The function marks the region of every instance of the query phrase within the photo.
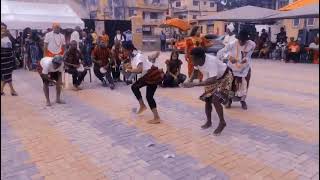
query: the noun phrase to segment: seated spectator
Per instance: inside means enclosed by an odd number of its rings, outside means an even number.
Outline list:
[[[297,40],[296,42],[292,36],[290,39],[290,41],[287,46],[287,62],[291,60],[295,62],[296,63],[298,62],[300,58],[300,54],[301,48]]]
[[[309,47],[310,49],[314,49],[318,50],[319,48],[319,37],[315,37],[314,40],[314,42],[310,43]]]
[[[87,73],[83,67],[83,56],[79,50],[77,48],[78,44],[77,41],[73,40],[72,40],[70,44],[70,47],[66,52],[64,56],[64,61],[66,68],[66,72],[72,75],[74,90],[81,90],[80,85],[84,79]]]
[[[276,46],[276,50],[280,56],[282,62],[283,60],[284,62],[285,57],[286,59],[285,54],[287,45],[286,41],[285,41],[282,39],[281,38],[279,42],[277,42]]]
[[[179,58],[179,54],[176,50],[171,53],[171,57],[169,61],[168,59],[166,62],[167,69],[166,73],[164,77],[163,84],[162,82],[163,87],[178,87],[180,83],[183,83],[186,79],[186,75],[180,73],[182,62]]]
[[[259,52],[259,58],[269,58],[269,53],[271,49],[271,44],[270,40],[268,40],[264,43],[263,43],[262,47]]]
[[[309,47],[311,50],[312,51],[313,63],[318,64],[319,62],[319,37],[315,37],[314,39],[314,43],[313,41],[309,46]]]

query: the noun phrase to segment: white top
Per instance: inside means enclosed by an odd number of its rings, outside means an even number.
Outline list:
[[[309,45],[309,48],[314,49],[319,49],[319,43],[318,45],[313,42]]]
[[[42,74],[48,74],[52,72],[60,72],[62,73],[64,69],[63,66],[64,68],[64,64],[62,63],[59,68],[55,69],[54,70],[52,60],[53,58],[51,57],[45,57],[41,59],[40,64],[42,68]]]
[[[139,51],[134,52],[136,53],[131,62],[132,67],[135,69],[136,69],[139,64],[142,63],[142,69],[143,67],[142,74],[143,75],[151,68],[153,64],[149,61],[147,56],[144,55]]]
[[[117,34],[114,39],[115,43],[118,39],[118,41],[123,42],[124,40],[124,39],[123,35],[119,34]]]
[[[246,77],[248,73],[251,66],[252,61],[251,56],[256,46],[255,42],[248,40],[244,46],[240,46],[239,41],[237,40],[229,44],[219,51],[217,55],[219,58],[226,57],[232,57],[236,59],[237,59],[237,63],[232,64],[229,60],[227,65],[232,69],[234,76],[239,77]],[[245,60],[246,58],[247,62],[243,64],[240,63]],[[244,55],[244,57],[241,56]]]
[[[62,50],[62,46],[66,44],[65,41],[65,37],[64,35],[60,33],[58,34],[51,31],[52,32],[48,32],[45,36],[44,43],[48,43],[48,49],[51,53],[55,54],[59,54]]]
[[[215,56],[207,54],[206,55],[205,63],[201,66],[198,66],[194,69],[198,69],[203,75],[205,80],[209,78],[215,77],[219,78],[222,77],[226,70],[227,66],[226,64],[221,61]]]
[[[235,41],[236,39],[237,41],[236,36],[234,33],[231,37],[228,33],[224,38],[223,43],[225,46]]]
[[[70,38],[70,42],[74,40],[75,41],[77,42],[77,47],[79,51],[79,45],[81,41],[80,38],[79,32],[78,31],[74,31],[74,33],[73,31]]]
[[[9,37],[6,36],[6,37],[1,38],[1,47],[4,48],[12,48],[12,43],[9,38]]]

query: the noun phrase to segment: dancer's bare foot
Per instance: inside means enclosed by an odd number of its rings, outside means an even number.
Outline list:
[[[140,114],[146,110],[147,110],[147,107],[145,106],[140,106],[139,110],[135,113]]]
[[[153,119],[148,121],[149,124],[159,124],[160,122],[160,118],[155,118]]]
[[[212,123],[208,121],[203,125],[200,127],[203,129],[207,129],[211,127],[212,125]]]

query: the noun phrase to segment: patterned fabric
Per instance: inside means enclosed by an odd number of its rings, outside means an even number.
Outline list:
[[[98,46],[96,46],[93,51],[92,54],[93,57],[96,61],[100,61],[102,63],[101,66],[105,66],[109,64],[109,58],[111,57],[111,53],[109,49],[107,48],[102,48]]]
[[[1,48],[1,81],[7,82],[11,82],[12,80],[12,74],[14,67],[15,59],[13,55],[13,49],[11,48]]]
[[[215,95],[223,99],[223,101],[226,101],[226,99],[229,95],[230,92],[232,88],[233,76],[232,72],[228,67],[227,69],[223,76],[220,78],[213,84],[205,87],[205,92],[200,96],[200,100],[205,101],[205,99],[210,97],[213,95]]]
[[[152,66],[143,77],[141,77],[142,80],[148,84],[161,84],[162,80],[163,82],[164,72],[161,70],[157,68],[159,67],[154,66]]]

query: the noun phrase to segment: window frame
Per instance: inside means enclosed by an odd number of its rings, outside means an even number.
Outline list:
[[[293,19],[292,22],[292,24],[294,28],[298,28],[300,25],[300,19]],[[295,21],[298,20],[298,24],[296,26]]]
[[[306,21],[307,19],[307,23],[306,23],[308,27],[311,27],[315,26],[315,18],[307,18]],[[312,19],[312,21],[313,19],[312,24],[309,24],[310,21],[308,21]]]

